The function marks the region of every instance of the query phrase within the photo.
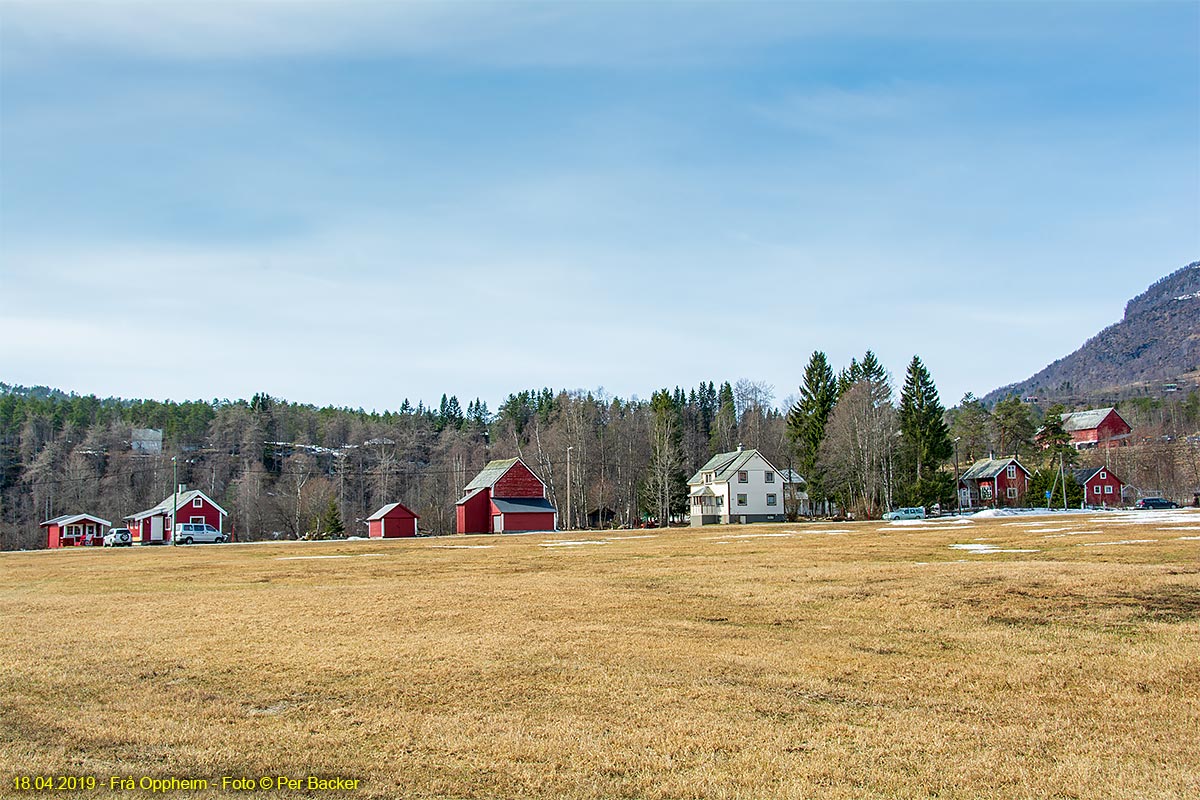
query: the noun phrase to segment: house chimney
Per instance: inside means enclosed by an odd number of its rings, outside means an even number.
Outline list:
[[[737,446],[737,450],[738,452],[742,452],[743,451],[743,447],[742,443],[739,442]]]
[[[178,494],[186,493],[188,489],[186,484],[178,484],[177,490]]]

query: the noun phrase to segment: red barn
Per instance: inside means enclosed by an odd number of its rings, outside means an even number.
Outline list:
[[[1107,467],[1094,467],[1075,470],[1073,474],[1076,481],[1084,490],[1084,505],[1102,507],[1123,505],[1122,498],[1124,483]]]
[[[171,531],[175,524],[191,523],[208,524],[223,532],[223,519],[228,513],[200,490],[188,490],[182,485],[177,494],[170,495],[157,505],[144,511],[124,517],[134,542],[145,544],[163,544],[172,541]]]
[[[102,546],[106,528],[112,524],[108,521],[88,514],[76,514],[60,516],[40,524],[47,529],[47,548],[55,548],[77,546]]]
[[[995,507],[1020,505],[1024,500],[1031,474],[1015,457],[1004,459],[982,459],[974,463],[961,477],[958,484],[963,507],[990,506]]]
[[[491,461],[465,488],[465,494],[456,504],[457,533],[494,533],[536,531],[551,531],[557,528],[557,513],[555,507],[545,498],[545,483],[534,474],[520,458]]]
[[[368,528],[368,537],[373,538],[388,538],[413,537],[417,535],[417,521],[420,517],[398,501],[384,506],[367,518]]]
[[[1121,447],[1127,444],[1132,429],[1113,407],[1062,414],[1063,429],[1072,437],[1072,444],[1077,449],[1087,449],[1096,447],[1101,444],[1114,444]]]

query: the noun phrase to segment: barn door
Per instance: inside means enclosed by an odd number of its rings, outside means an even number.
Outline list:
[[[163,517],[159,516],[154,516],[150,518],[151,523],[150,538],[150,542],[159,542],[163,540],[164,525],[163,524]]]

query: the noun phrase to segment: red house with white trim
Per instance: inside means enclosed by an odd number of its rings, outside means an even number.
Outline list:
[[[208,524],[223,532],[223,519],[228,513],[200,490],[189,490],[181,486],[178,493],[174,493],[152,508],[124,517],[134,542],[144,544],[167,544],[172,540],[171,531],[175,524],[191,523]],[[172,502],[176,505],[172,511]]]
[[[519,458],[491,461],[464,489],[464,495],[456,504],[457,533],[495,533],[537,531],[552,531],[557,529],[557,510],[546,498],[546,484]]]
[[[982,459],[974,463],[962,476],[959,481],[960,503],[962,507],[987,506],[991,507],[1018,506],[1024,502],[1031,474],[1014,456],[1006,459]]]
[[[1073,475],[1076,482],[1084,489],[1084,504],[1090,506],[1106,507],[1123,505],[1123,497],[1124,483],[1107,467],[1092,467],[1074,470]]]
[[[397,502],[384,506],[367,518],[369,538],[387,538],[416,537],[418,528],[417,521],[420,517],[401,503]]]
[[[1077,449],[1089,449],[1104,444],[1123,446],[1127,444],[1132,430],[1130,426],[1113,407],[1074,412],[1062,415],[1063,429],[1071,436],[1073,446]]]
[[[73,515],[63,515],[41,523],[46,530],[48,548],[56,548],[78,546],[102,546],[106,528],[111,526],[110,521],[88,514],[77,514]]]

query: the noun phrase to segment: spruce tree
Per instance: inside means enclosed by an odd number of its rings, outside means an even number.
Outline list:
[[[344,538],[345,534],[345,528],[336,499],[331,498],[327,507],[322,517],[320,528],[322,537],[329,539]]]
[[[953,452],[953,447],[944,418],[945,412],[930,374],[919,358],[914,356],[908,367],[905,383],[901,395],[898,417],[901,437],[900,454],[905,476],[915,487],[931,476]]]
[[[787,415],[787,433],[797,452],[799,470],[807,483],[807,489],[811,502],[818,502],[824,499],[822,475],[818,467],[821,444],[825,437],[826,425],[838,398],[838,386],[825,354],[820,351],[814,351],[805,370],[804,382],[800,389],[800,398]]]

